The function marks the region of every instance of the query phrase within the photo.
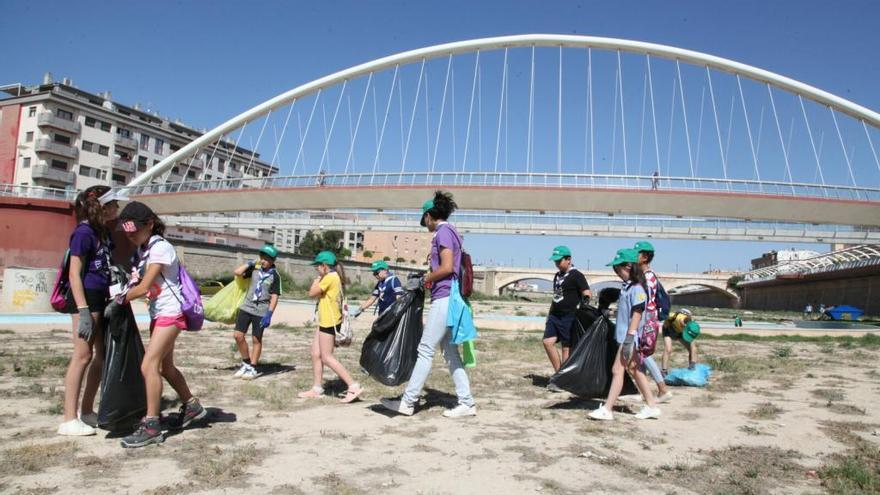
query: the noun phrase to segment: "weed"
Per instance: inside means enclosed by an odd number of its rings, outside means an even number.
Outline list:
[[[845,396],[844,393],[838,390],[832,389],[816,389],[811,391],[811,394],[818,399],[831,402],[844,400]]]
[[[0,329],[0,335],[10,335],[15,334],[15,331],[8,329]]]
[[[746,413],[746,416],[752,419],[761,420],[768,420],[777,418],[783,411],[781,408],[769,402],[759,404],[753,409]]]
[[[787,358],[791,356],[792,350],[790,346],[783,346],[775,348],[774,353],[775,357],[782,358]]]
[[[48,468],[67,463],[72,459],[76,449],[76,444],[72,441],[61,441],[52,443],[27,445],[6,450],[0,463],[0,471],[7,475],[25,475],[40,472]]]
[[[346,479],[335,472],[332,472],[319,478],[313,478],[315,484],[320,485],[325,487],[324,492],[336,495],[357,495],[366,493],[365,491],[349,483]]]

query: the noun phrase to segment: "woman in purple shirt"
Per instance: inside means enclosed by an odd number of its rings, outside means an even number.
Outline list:
[[[424,202],[421,224],[434,234],[431,244],[430,271],[424,278],[425,287],[431,287],[431,306],[418,349],[418,358],[406,389],[400,400],[381,399],[382,405],[388,409],[410,417],[414,412],[414,407],[430,372],[433,357],[438,345],[443,345],[444,354],[455,386],[458,401],[456,407],[445,410],[442,416],[452,418],[476,416],[476,407],[470,391],[468,376],[463,366],[457,345],[453,344],[447,321],[450,290],[454,278],[459,272],[462,249],[461,237],[453,225],[446,221],[457,206],[450,193],[436,191],[433,199]]]
[[[65,376],[64,420],[58,429],[58,434],[75,436],[94,435],[97,417],[93,409],[94,401],[99,386],[104,359],[103,314],[109,295],[110,274],[109,269],[111,248],[109,233],[106,223],[115,219],[118,211],[118,199],[123,199],[108,187],[99,185],[87,188],[78,195],[74,203],[75,212],[78,223],[71,236],[69,270],[70,296],[68,304],[72,318],[73,336],[73,354]],[[82,395],[82,402],[79,406],[80,391],[84,375],[86,383]]]

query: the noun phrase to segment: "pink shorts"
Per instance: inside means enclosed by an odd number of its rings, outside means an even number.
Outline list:
[[[150,333],[152,334],[153,330],[158,327],[175,327],[181,330],[187,330],[187,325],[185,315],[181,314],[176,316],[160,316],[151,320],[150,327]]]

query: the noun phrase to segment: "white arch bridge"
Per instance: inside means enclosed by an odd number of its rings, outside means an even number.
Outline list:
[[[475,215],[517,212],[610,216],[642,219],[633,236],[650,233],[659,219],[737,223],[746,238],[776,238],[778,232],[801,232],[790,240],[870,242],[880,229],[880,160],[874,143],[880,138],[880,114],[848,100],[787,77],[735,61],[680,48],[628,40],[568,35],[517,35],[444,44],[396,54],[349,68],[297,87],[235,116],[148,169],[130,184],[130,193],[166,214],[189,214],[285,211],[384,211],[416,209],[437,188],[452,190],[461,208]],[[662,236],[725,238],[699,227],[667,228]],[[257,176],[255,161],[277,168],[278,175]],[[234,150],[240,146],[254,150],[247,162],[236,162]],[[758,234],[749,233],[754,221],[777,226]],[[614,229],[592,229],[581,232],[616,236]]]

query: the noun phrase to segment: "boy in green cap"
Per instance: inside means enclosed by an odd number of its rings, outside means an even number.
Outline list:
[[[259,250],[259,257],[257,261],[251,260],[235,269],[234,274],[251,280],[250,286],[240,307],[234,330],[234,337],[242,359],[241,367],[235,372],[234,377],[250,380],[257,378],[259,374],[256,369],[262,350],[262,339],[264,330],[271,324],[271,319],[278,302],[278,298],[281,292],[280,278],[275,267],[275,261],[278,255],[278,249],[271,243],[267,243]],[[245,337],[249,326],[252,327],[252,347],[249,351]]]
[[[398,278],[390,270],[387,262],[380,260],[372,262],[371,270],[377,282],[369,298],[358,307],[351,310],[350,316],[357,317],[366,309],[378,301],[377,312],[381,314],[403,294],[404,290]]]
[[[573,266],[571,258],[571,250],[566,246],[561,245],[554,248],[549,259],[554,262],[559,271],[554,275],[553,284],[553,298],[545,324],[545,330],[543,338],[543,344],[554,371],[558,371],[562,363],[568,359],[571,345],[571,329],[574,323],[576,311],[582,302],[588,301],[591,296],[591,291],[585,276]],[[563,392],[556,386],[550,383],[547,389],[553,392]],[[556,348],[557,341],[562,345],[561,357]]]
[[[638,241],[633,249],[638,252],[638,258],[639,264],[645,276],[647,294],[648,298],[645,313],[645,329],[653,331],[657,337],[661,331],[660,312],[658,294],[662,287],[656,275],[649,264],[653,261],[655,250],[653,246],[649,241]],[[657,401],[661,403],[668,402],[672,397],[672,393],[666,385],[664,375],[653,356],[648,356],[643,359],[645,367],[659,388]]]

